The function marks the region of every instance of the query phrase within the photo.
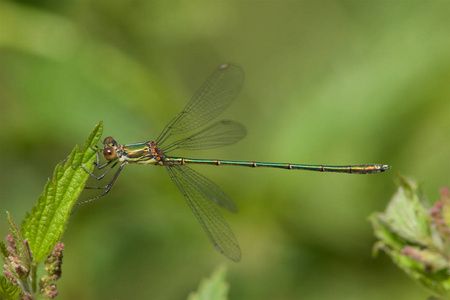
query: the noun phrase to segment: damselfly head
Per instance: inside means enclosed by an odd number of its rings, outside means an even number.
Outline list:
[[[102,152],[105,159],[110,161],[118,158],[116,150],[117,146],[117,144],[116,140],[112,137],[108,137],[103,140],[104,147],[103,152]]]

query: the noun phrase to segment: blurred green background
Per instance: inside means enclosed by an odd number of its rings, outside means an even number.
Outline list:
[[[64,159],[76,144],[82,144],[97,121],[104,120],[104,136],[112,135],[121,143],[141,142],[156,138],[167,122],[180,111],[213,70],[224,62],[235,62],[246,70],[246,82],[238,98],[221,117],[234,119],[247,125],[248,135],[241,143],[224,148],[198,152],[177,152],[188,157],[321,164],[387,163],[393,166],[388,173],[364,176],[266,169],[200,166],[194,168],[216,182],[241,207],[238,215],[223,213],[241,243],[242,261],[234,264],[215,251],[179,192],[163,168],[148,166],[130,166],[125,168],[109,196],[79,208],[71,218],[63,240],[66,245],[62,277],[57,283],[63,299],[183,299],[220,263],[227,264],[231,299],[424,299],[429,294],[411,280],[383,254],[373,259],[371,252],[375,240],[367,218],[373,211],[382,211],[395,190],[395,174],[399,172],[422,180],[425,193],[432,202],[439,198],[439,188],[449,184],[450,150],[449,68],[450,64],[449,1],[364,2],[360,1],[223,1],[219,2],[68,0],[25,1],[0,1],[0,237],[7,235],[6,209],[18,223],[35,203],[56,164]]]

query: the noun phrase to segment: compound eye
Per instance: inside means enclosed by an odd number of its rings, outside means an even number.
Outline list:
[[[117,142],[116,141],[113,137],[109,136],[110,137],[105,138],[103,142],[104,145],[115,146],[117,146]]]
[[[117,156],[116,152],[114,148],[110,146],[105,146],[105,148],[103,150],[103,156],[104,156],[106,160],[113,160],[117,158]]]

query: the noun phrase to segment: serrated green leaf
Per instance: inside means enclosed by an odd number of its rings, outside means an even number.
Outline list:
[[[0,275],[0,300],[13,300],[17,299],[18,295],[19,295],[20,289],[19,287],[14,285],[4,277]]]
[[[198,291],[189,295],[188,300],[226,300],[227,298],[229,286],[225,280],[226,270],[225,266],[221,265],[213,273],[209,279],[203,279],[199,286]]]
[[[93,130],[88,137],[83,146],[82,151],[85,152],[91,148],[95,148],[96,145],[102,134],[103,130],[103,121],[100,121]]]
[[[76,146],[64,164],[60,163],[55,168],[53,180],[49,180],[45,186],[44,191],[40,196],[37,203],[33,208],[31,214],[27,213],[25,220],[22,224],[22,236],[27,239],[34,258],[34,264],[37,264],[46,258],[56,244],[60,239],[64,231],[71,212],[79,196],[83,190],[89,175],[80,164],[83,164],[88,170],[92,171],[94,166],[93,163],[96,158],[96,152],[90,147],[95,147],[102,134],[103,128],[103,123],[99,122],[95,127],[84,144],[82,151]]]

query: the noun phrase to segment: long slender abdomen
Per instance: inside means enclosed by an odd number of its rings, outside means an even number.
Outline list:
[[[255,168],[260,167],[277,168],[294,170],[303,170],[323,172],[331,172],[355,174],[370,174],[383,172],[390,169],[390,165],[376,164],[352,165],[340,166],[318,165],[290,164],[292,163],[271,163],[263,162],[241,161],[218,160],[204,159],[196,159],[173,157],[167,157],[164,165],[174,164],[173,165],[196,164],[216,165],[218,166],[225,165],[251,167]]]

